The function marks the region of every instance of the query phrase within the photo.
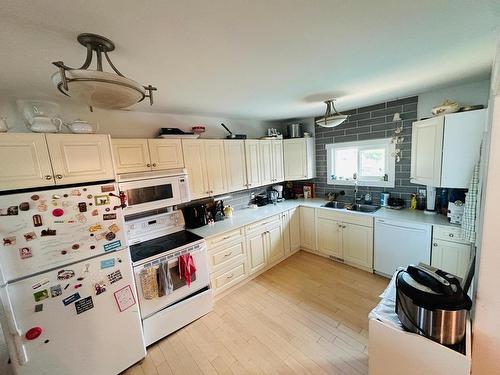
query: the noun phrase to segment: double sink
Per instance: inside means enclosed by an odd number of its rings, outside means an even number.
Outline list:
[[[323,205],[322,206],[322,207],[335,209],[346,209],[348,210],[368,213],[374,212],[381,208],[382,207],[378,205],[362,204],[353,204],[335,201],[329,201],[329,202]]]

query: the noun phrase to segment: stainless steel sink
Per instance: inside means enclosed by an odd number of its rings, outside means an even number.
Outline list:
[[[345,208],[346,203],[342,202],[333,201],[329,201],[329,202],[321,206],[324,207],[337,209],[341,209]]]
[[[374,212],[381,208],[382,207],[378,205],[362,204],[355,204],[346,208],[349,210],[362,212],[366,212],[369,213]]]

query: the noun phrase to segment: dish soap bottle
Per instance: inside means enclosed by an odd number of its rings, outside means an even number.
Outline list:
[[[410,207],[410,209],[415,210],[417,207],[417,201],[416,194],[411,194]]]

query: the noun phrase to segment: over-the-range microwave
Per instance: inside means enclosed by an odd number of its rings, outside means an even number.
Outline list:
[[[122,174],[118,175],[118,183],[120,191],[124,193],[126,198],[126,206],[123,213],[127,215],[168,207],[191,201],[187,173],[185,169],[172,170],[145,172]]]

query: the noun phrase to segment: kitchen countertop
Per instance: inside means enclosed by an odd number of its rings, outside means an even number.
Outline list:
[[[234,211],[233,216],[222,221],[217,222],[211,225],[207,225],[196,229],[188,229],[193,233],[205,238],[211,237],[229,231],[234,230],[252,223],[300,206],[315,208],[319,208],[327,202],[323,199],[298,199],[284,201],[274,205],[268,205],[256,208],[246,208]],[[348,214],[368,216],[389,220],[394,220],[419,223],[434,225],[440,225],[458,227],[458,225],[450,224],[444,215],[431,214],[427,214],[422,211],[406,209],[398,210],[389,209],[384,207],[373,213],[366,213],[342,209],[322,208],[326,210],[332,210]]]

